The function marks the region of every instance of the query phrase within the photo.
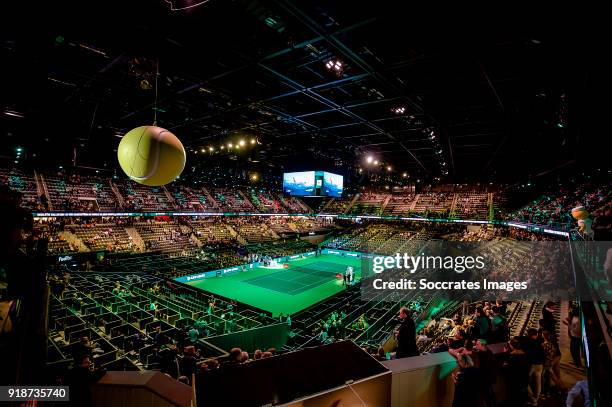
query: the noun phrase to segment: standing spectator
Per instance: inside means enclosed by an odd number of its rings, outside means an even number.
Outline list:
[[[475,335],[477,338],[481,338],[488,339],[489,334],[491,326],[491,320],[486,316],[484,311],[482,307],[478,307],[476,311],[476,324]]]
[[[396,352],[396,358],[400,358],[414,356],[418,356],[419,354],[416,344],[416,328],[413,320],[409,314],[409,310],[405,307],[401,307],[399,313],[399,318],[401,319],[401,323],[396,333],[398,345]]]
[[[476,367],[472,357],[465,353],[463,353],[458,356],[458,364],[459,370],[455,375],[454,379],[455,383],[455,389],[452,407],[472,407],[481,405],[483,393],[481,389],[483,381],[480,369]]]
[[[484,339],[477,339],[475,347],[475,351],[477,354],[477,359],[483,382],[485,387],[484,392],[485,401],[488,406],[493,406],[495,398],[493,391],[493,386],[497,379],[497,368],[495,358],[492,352],[488,347],[488,342]]]
[[[198,338],[200,333],[199,332],[196,328],[195,324],[188,332],[189,338],[191,343],[194,344],[195,344]]]
[[[572,356],[573,362],[577,367],[582,367],[581,354],[581,327],[580,323],[579,312],[577,308],[573,308],[570,312],[568,318],[564,322],[568,327],[568,335],[570,339],[570,351]]]
[[[541,393],[542,377],[543,369],[546,358],[543,347],[543,342],[536,329],[530,328],[527,333],[527,337],[525,341],[525,347],[528,363],[529,361],[529,384],[528,388],[529,402],[532,405],[536,406]]]
[[[565,387],[562,382],[555,365],[558,365],[560,358],[560,353],[558,349],[558,344],[554,341],[551,333],[546,330],[542,332],[543,340],[543,347],[546,358],[544,365],[544,372],[548,380],[549,386],[552,386],[552,381],[557,388],[562,389]]]
[[[556,323],[555,322],[554,313],[556,310],[556,304],[552,301],[547,301],[542,311],[542,319],[540,322],[542,329],[548,331],[553,335],[554,341],[556,341],[555,328]]]
[[[503,365],[506,379],[506,395],[507,406],[521,406],[527,401],[527,392],[529,377],[529,364],[525,352],[521,349],[519,340],[513,337],[507,344],[505,349],[506,355],[506,359]]]

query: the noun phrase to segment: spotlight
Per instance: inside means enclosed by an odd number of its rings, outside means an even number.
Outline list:
[[[392,167],[391,166],[387,166],[387,171],[389,171],[389,173],[392,169]]]
[[[256,144],[256,138],[255,140],[254,138],[250,140],[251,145],[252,144]]]
[[[214,151],[214,147],[210,146],[209,147],[209,151],[213,152]]]
[[[205,151],[204,147],[203,149],[202,147],[201,152],[204,153]]]
[[[238,144],[240,145],[238,146],[244,146],[245,144],[245,140],[240,140]]]
[[[328,60],[325,65],[328,70],[334,71],[339,74],[343,71],[343,63],[339,60]]]
[[[379,164],[378,160],[374,160],[373,163],[374,165],[378,165]]]
[[[240,144],[236,144],[235,147],[236,149],[240,149]]]
[[[224,144],[223,146],[222,144],[220,147],[221,150],[224,150],[225,148]]]
[[[404,178],[408,176],[408,175],[405,171],[402,175]]]
[[[22,118],[26,117],[21,113],[16,111],[9,110],[5,110],[4,113],[5,115],[18,118]]]
[[[258,175],[256,174],[252,174],[251,177],[252,180],[255,181],[258,179]]]
[[[367,164],[368,163],[372,163],[373,162],[373,158],[372,156],[368,156],[366,159]]]
[[[230,149],[234,146],[233,145],[232,143],[228,143],[227,147],[228,145],[228,149]]]

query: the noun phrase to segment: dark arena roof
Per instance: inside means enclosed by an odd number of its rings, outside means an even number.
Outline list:
[[[593,130],[590,92],[596,89],[597,43],[596,26],[581,26],[579,15],[561,10],[521,10],[485,13],[465,9],[445,14],[408,7],[404,10],[393,2],[259,1],[208,1],[195,7],[196,0],[98,1],[68,7],[52,6],[37,33],[18,19],[6,22],[3,52],[6,71],[3,93],[4,117],[8,132],[2,147],[5,155],[18,145],[43,163],[71,162],[76,148],[77,165],[115,169],[114,150],[126,130],[154,121],[175,133],[190,151],[188,165],[201,169],[214,162],[252,170],[268,166],[292,169],[323,167],[359,179],[367,177],[358,171],[369,154],[378,159],[384,176],[388,165],[393,176],[400,178],[405,171],[413,180],[462,182],[511,182],[580,160],[601,135]],[[256,138],[256,146],[235,155],[218,147],[240,137]]]
[[[10,2],[3,4],[0,181],[0,404],[29,405],[175,407],[350,406],[385,407],[414,406],[611,406],[612,174],[608,133],[600,130],[605,72],[608,44],[597,10],[513,3],[497,10],[490,4],[436,4],[431,9],[400,1],[246,0],[93,0],[82,2]]]

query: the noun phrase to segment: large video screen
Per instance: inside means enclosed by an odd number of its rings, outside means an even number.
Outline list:
[[[325,195],[331,197],[341,197],[343,189],[343,176],[341,175],[331,173],[327,172],[324,172],[324,183]]]
[[[283,180],[283,189],[286,194],[296,196],[310,196],[315,195],[315,171],[306,171],[302,172],[298,172],[284,173]]]

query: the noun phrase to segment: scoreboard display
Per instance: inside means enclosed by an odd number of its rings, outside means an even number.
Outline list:
[[[283,178],[283,190],[285,194],[291,196],[314,197],[341,197],[343,189],[343,176],[323,171],[304,171],[300,172],[294,172],[284,173]]]

